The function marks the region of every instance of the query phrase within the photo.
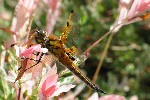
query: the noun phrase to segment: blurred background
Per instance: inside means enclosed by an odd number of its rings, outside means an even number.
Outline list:
[[[150,94],[149,96],[150,90],[150,27],[149,20],[139,22],[125,26],[119,30],[119,32],[115,34],[112,40],[106,56],[99,74],[98,78],[96,82],[99,86],[109,94],[117,94],[122,95],[128,98],[135,95],[138,96],[139,100],[150,100]],[[67,18],[70,11],[73,10],[79,14],[80,20],[80,28],[78,36],[77,35],[78,40],[77,44],[80,49],[84,51],[107,32],[108,32],[111,26],[115,21],[118,15],[118,0],[61,0],[61,5],[59,11],[59,15],[56,23],[53,30],[53,34],[60,36],[62,29],[66,24]],[[84,70],[87,76],[92,79],[94,75],[103,51],[107,41],[109,37],[107,37],[96,46],[91,51],[90,57],[86,60],[84,67],[80,70]],[[15,7],[17,4],[18,0],[0,0],[0,26],[10,28],[11,23],[14,15]],[[41,29],[45,30],[46,24],[46,16],[48,8],[43,2],[40,2],[33,18],[32,27],[31,29]],[[11,36],[5,32],[0,31],[0,46],[5,41]],[[86,88],[77,96],[80,98],[87,92],[88,88]],[[4,91],[4,89],[0,88],[0,93]],[[2,86],[2,80],[0,83],[0,87]],[[0,52],[3,50],[0,48]]]

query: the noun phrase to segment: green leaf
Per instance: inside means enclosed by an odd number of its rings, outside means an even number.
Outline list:
[[[69,71],[71,70],[66,69],[68,70],[63,70],[59,72],[59,77],[67,77],[72,75],[73,74]]]
[[[69,84],[74,82],[74,76],[69,76],[67,77],[63,77],[59,78],[58,83],[59,81],[60,85],[64,85]]]

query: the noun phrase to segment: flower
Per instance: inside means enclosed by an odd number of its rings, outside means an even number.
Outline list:
[[[44,99],[55,97],[53,96],[58,96],[60,93],[69,91],[70,89],[75,87],[75,85],[69,84],[65,84],[61,85],[59,81],[58,83],[58,79],[57,68],[55,64],[47,73],[41,80],[39,87],[38,93],[40,100],[46,100]]]
[[[29,21],[31,17],[32,16],[34,11],[35,11],[38,1],[39,0],[19,0],[18,4],[17,5],[15,11],[16,9],[16,15],[13,19],[11,27],[11,30],[16,33],[16,36],[19,37],[20,40],[23,36],[26,36],[27,32],[27,27],[29,23]],[[19,41],[14,41],[17,42]]]
[[[52,75],[45,80],[42,85],[42,93],[45,97],[49,97],[49,96],[53,95],[54,92],[58,89],[59,85],[57,83],[58,76],[59,75],[55,74],[53,75]]]
[[[42,78],[39,85],[38,94],[40,99],[43,100],[50,96],[57,90],[59,86],[55,83],[57,83],[58,76],[57,73],[57,69],[55,66],[51,68],[43,78],[42,76]]]
[[[24,38],[26,36],[27,39],[28,37],[28,35],[27,35],[30,30],[30,22],[32,19],[33,14],[37,6],[39,0],[19,0],[17,5],[15,9],[15,15],[12,21],[11,28],[10,28],[13,33],[16,33],[14,34],[13,34],[11,39],[9,41],[5,42],[5,47],[8,48],[14,43],[24,44],[22,43],[24,43],[24,39],[21,38]]]
[[[113,94],[107,95],[100,97],[98,97],[98,93],[97,92],[95,93],[90,97],[89,96],[88,100],[125,100],[125,97],[118,95]]]
[[[119,5],[119,15],[116,21],[112,27],[111,28],[111,29],[115,28],[114,31],[115,32],[116,32],[124,25],[130,24],[135,22],[140,21],[146,18],[144,17],[146,16],[141,16],[142,13],[143,15],[146,11],[150,10],[150,1],[148,0],[120,0]]]
[[[33,62],[32,62],[33,60],[28,60],[29,59],[37,58],[35,59],[34,60],[37,60],[37,61],[40,60],[40,57],[38,57],[42,55],[40,55],[36,58],[33,53],[39,52],[40,53],[44,53],[48,52],[47,48],[41,48],[41,45],[39,44],[37,45],[32,46],[28,48],[24,47],[26,46],[20,46],[22,47],[15,46],[16,54],[17,54],[19,58],[21,58],[20,62],[19,60],[21,68],[18,72],[18,75],[15,81],[15,82],[21,78],[25,72],[26,70],[30,68],[31,70],[28,71],[28,72],[32,72],[33,76],[32,74],[32,78],[36,78],[35,77],[38,73],[39,71],[37,70],[41,70],[43,67],[44,66],[40,66],[39,69],[36,65],[36,69],[33,70],[33,68],[32,70],[31,67]],[[35,61],[34,61],[34,64],[38,63]]]
[[[127,17],[128,15],[128,19],[130,19],[137,16],[142,13],[148,10],[150,10],[150,1],[148,0],[134,0],[134,2],[133,2],[131,7],[129,11]],[[121,0],[124,1],[126,0]]]
[[[47,4],[49,8],[48,11],[46,19],[47,24],[46,25],[46,30],[48,34],[51,34],[53,30],[55,24],[58,18],[59,14],[59,9],[61,5],[61,0],[43,0],[45,4]]]
[[[20,57],[28,57],[29,55],[34,53],[35,52],[40,52],[44,53],[48,52],[48,49],[46,48],[42,48],[40,44],[32,46],[25,50],[25,48],[20,47],[20,48],[22,52],[20,53]]]
[[[18,95],[20,95],[19,99],[22,99],[20,100],[25,99],[30,99],[28,97],[32,94],[33,88],[34,84],[35,86],[35,81],[34,80],[30,80],[31,78],[31,74],[26,74],[25,72],[24,76],[21,80],[23,83],[21,85],[17,83],[19,82],[15,82],[15,77],[16,79],[17,75],[14,70],[9,70],[8,74],[9,75],[5,76],[5,80],[10,83],[10,84],[16,91],[16,100],[18,99]],[[26,92],[26,96],[23,96],[24,92]]]
[[[125,97],[120,95],[110,94],[112,95],[106,95],[99,98],[99,100],[125,100]]]
[[[36,45],[32,45],[30,48],[31,42],[29,39],[28,41],[30,29],[31,27],[32,19],[34,12],[37,7],[38,1],[40,0],[19,0],[17,5],[15,11],[14,17],[12,21],[11,30],[5,30],[5,28],[0,28],[3,30],[10,33],[12,37],[12,39],[11,40],[6,42],[5,45],[6,48],[8,48],[13,45],[15,45],[14,48],[16,50],[16,54],[19,59],[18,62],[18,66],[16,63],[14,70],[15,76],[12,78],[11,78],[9,82],[14,85],[16,85],[15,87],[17,94],[16,92],[16,97],[20,97],[21,100],[22,98],[24,93],[26,93],[26,90],[30,89],[30,93],[26,95],[31,95],[32,93],[32,88],[34,84],[35,86],[34,82],[31,82],[32,80],[35,81],[35,77],[42,75],[43,69],[44,69],[43,66],[47,64],[52,62],[51,61],[49,57],[48,60],[44,59],[47,55],[43,55],[45,56],[41,58],[41,56],[43,53],[47,53],[49,51],[45,48],[42,48],[40,44]],[[60,85],[58,85],[58,74],[56,74],[56,73],[52,75],[49,73],[50,76],[46,78],[41,86],[42,88],[42,93],[43,93],[45,97],[49,97],[54,94]],[[49,10],[49,14],[47,18],[47,20],[51,19],[49,20],[51,21],[47,21],[47,23],[49,22],[48,27],[53,28],[54,25],[58,16],[58,9],[60,6],[61,0],[46,0],[48,1],[52,1],[48,3],[50,9]],[[37,55],[33,55],[36,53],[41,53]],[[16,70],[18,70],[18,77],[17,75]],[[36,65],[32,68],[29,68],[33,66],[34,65]],[[36,78],[36,79],[40,79],[38,78],[40,77]],[[26,78],[26,80],[23,79]],[[19,80],[21,81],[16,81]],[[21,88],[21,93],[20,91]],[[51,16],[52,14],[52,18]],[[29,41],[29,45],[28,43]],[[40,62],[39,60],[40,58]]]

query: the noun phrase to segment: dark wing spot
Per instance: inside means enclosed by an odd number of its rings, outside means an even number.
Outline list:
[[[71,10],[71,13],[74,13],[74,10]]]
[[[69,26],[69,22],[67,20],[67,26]]]

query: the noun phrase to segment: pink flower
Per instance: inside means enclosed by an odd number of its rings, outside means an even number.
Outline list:
[[[91,97],[88,98],[88,100],[125,100],[125,97],[118,95],[113,94],[109,95],[101,96],[103,97],[98,97],[98,93],[94,93]]]
[[[15,97],[15,100],[18,100],[19,99],[19,100],[28,100],[29,98],[32,95],[33,88],[35,86],[35,81],[34,80],[25,81],[24,83],[21,84],[21,88],[18,87],[16,83],[16,86],[15,89],[16,89],[16,97]],[[26,92],[26,95],[23,94]],[[18,95],[20,95],[18,96]],[[19,98],[18,98],[19,97]]]
[[[53,94],[58,88],[59,87],[57,83],[58,76],[59,75],[55,74],[53,75],[52,75],[46,79],[42,85],[42,93],[45,97],[49,97],[49,96],[53,95]]]
[[[76,86],[77,85],[67,84],[65,85],[61,85],[54,93],[51,97],[57,96],[64,92],[68,92],[68,91]]]
[[[6,20],[8,20],[9,21],[11,17],[10,14],[11,13],[9,13],[5,11],[6,12],[1,12],[0,18]]]
[[[51,96],[53,96],[51,95],[55,93],[54,92],[58,89],[59,85],[57,83],[58,76],[57,73],[57,69],[55,65],[53,68],[52,66],[52,70],[51,68],[47,73],[41,80],[39,87],[39,91],[38,95],[39,93],[39,98],[42,100],[43,100]]]
[[[150,0],[120,0],[119,5],[119,14],[118,18],[114,24],[111,28],[112,30],[115,26],[116,27],[114,31],[115,32],[117,31],[124,25],[130,24],[135,22],[143,20],[144,18],[140,16],[140,15],[144,13],[145,11],[150,10]]]
[[[111,94],[112,95],[108,95],[100,97],[99,100],[126,100],[125,97],[119,95]]]
[[[58,18],[59,14],[59,9],[61,5],[61,0],[42,0],[46,3],[44,4],[47,4],[49,8],[48,11],[46,20],[47,22],[46,26],[46,30],[48,34],[52,34],[53,29],[56,22]]]
[[[10,83],[10,84],[16,91],[16,100],[18,100],[18,96],[19,94],[19,98],[20,100],[27,99],[25,100],[30,99],[27,97],[31,96],[33,89],[33,88],[35,85],[35,81],[33,80],[28,80],[31,79],[31,75],[29,74],[25,74],[23,78],[20,80],[24,83],[20,84],[20,86],[18,86],[18,82],[14,83],[15,79],[17,76],[17,75],[14,70],[9,70],[8,74],[9,75],[5,76],[5,80]],[[24,92],[26,92],[26,97],[24,96]],[[20,87],[22,88],[19,88]]]
[[[137,16],[142,13],[148,10],[150,10],[150,1],[148,0],[134,0],[130,9],[127,16],[128,16],[128,19],[130,19]],[[122,0],[122,1],[123,1],[124,0]]]
[[[45,100],[47,98],[51,98],[55,96],[58,96],[60,93],[69,91],[70,89],[75,87],[75,85],[69,84],[65,85],[61,85],[58,81],[57,83],[58,79],[57,68],[55,64],[47,73],[41,80],[39,87],[39,92],[38,92],[40,100]]]
[[[34,55],[33,53],[40,52],[40,53],[44,53],[48,52],[47,48],[41,48],[41,45],[39,44],[37,45],[35,45],[28,48],[25,47],[27,46],[23,46],[19,47],[16,45],[14,46],[16,51],[17,56],[20,58],[19,65],[18,64],[19,68],[21,65],[21,69],[18,71],[18,75],[15,81],[15,82],[21,78],[25,72],[29,72],[32,73],[32,79],[34,79],[37,75],[38,74],[42,71],[39,70],[42,70],[43,66],[44,65],[38,64],[33,67],[37,67],[35,68],[30,68],[30,67],[38,62],[34,61],[37,60],[39,60],[41,55],[39,53],[39,56]],[[30,60],[30,59],[34,59],[34,60]]]
[[[28,94],[28,96],[32,95],[33,88],[35,85],[35,81],[33,80],[27,80],[29,81],[25,81],[25,82],[21,84],[22,89],[22,93],[24,93],[26,90]]]
[[[25,50],[20,53],[20,57],[28,57],[29,55],[34,53],[35,52],[40,52],[44,53],[48,52],[48,49],[46,48],[42,48],[40,44],[36,45],[33,45],[35,46],[29,47],[29,48]],[[23,51],[23,48],[22,49]]]
[[[20,35],[25,36],[27,34],[26,31],[27,25],[29,24],[29,20],[33,13],[36,8],[36,6],[38,2],[38,0],[19,0],[19,1],[16,7],[16,15],[13,19],[11,29],[12,31],[16,32],[17,35],[22,36]]]
[[[98,93],[94,93],[91,97],[88,98],[88,100],[98,100],[99,96],[98,98]]]
[[[20,44],[24,43],[25,40],[22,40],[23,37],[24,39],[25,35],[27,39],[28,37],[28,35],[27,35],[30,30],[30,21],[37,6],[38,0],[19,0],[15,10],[15,15],[12,21],[11,27],[11,31],[12,31],[16,34],[13,34],[11,40],[10,40],[6,42],[5,41],[5,46],[6,48],[10,47],[11,44],[16,43],[20,43]]]
[[[139,100],[138,96],[136,95],[134,95],[130,97],[129,100]]]

